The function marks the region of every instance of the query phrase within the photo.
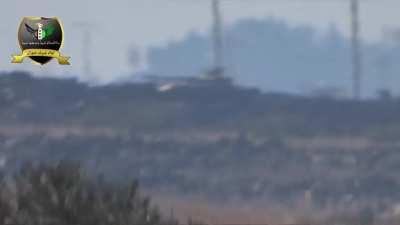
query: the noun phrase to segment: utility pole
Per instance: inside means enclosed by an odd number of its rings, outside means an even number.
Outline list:
[[[130,65],[132,69],[132,73],[134,73],[140,69],[143,63],[143,59],[141,52],[140,47],[134,44],[128,51],[127,58],[128,56],[128,62]]]
[[[90,28],[86,28],[85,33],[83,38],[82,55],[84,64],[83,65],[83,70],[86,75],[92,75],[92,66],[91,59],[92,41],[92,31]]]
[[[220,6],[220,0],[212,0],[212,4],[213,26],[213,32],[212,30],[213,35],[212,39],[213,47],[213,72],[212,76],[216,77],[220,77],[223,76],[223,69],[224,71],[223,64],[223,43],[222,18]]]
[[[353,95],[354,99],[360,99],[362,95],[362,57],[361,52],[360,31],[359,8],[359,0],[350,0],[351,16],[351,35],[352,35],[351,39],[352,47],[352,68],[353,90]]]
[[[85,76],[91,76],[92,74],[92,62],[91,60],[92,54],[93,33],[95,26],[92,24],[84,22],[79,22],[81,23],[75,23],[74,26],[83,30],[82,45],[82,60],[83,64],[82,69]]]

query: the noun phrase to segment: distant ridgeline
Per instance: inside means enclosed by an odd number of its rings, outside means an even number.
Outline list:
[[[309,98],[278,94],[265,94],[259,91],[230,85],[222,86],[182,86],[162,92],[152,83],[129,83],[97,87],[90,87],[70,79],[38,79],[21,72],[0,74],[0,166],[8,170],[16,167],[23,161],[43,162],[68,159],[81,162],[85,168],[95,173],[101,172],[122,180],[128,177],[136,177],[148,188],[175,191],[181,194],[201,194],[223,201],[233,199],[266,199],[289,205],[295,200],[309,201],[319,207],[335,204],[347,205],[355,202],[372,207],[379,203],[387,207],[400,201],[400,175],[396,172],[400,167],[399,137],[400,131],[400,103],[398,99],[382,101],[374,100],[360,102],[319,98]]]
[[[92,126],[112,128],[119,130],[131,130],[139,132],[156,132],[192,130],[209,130],[217,132],[234,131],[250,133],[256,135],[272,134],[302,136],[331,135],[345,136],[350,135],[373,137],[378,137],[386,139],[397,138],[396,131],[400,130],[400,106],[398,99],[356,101],[332,99],[323,97],[317,98],[312,98],[276,93],[263,93],[256,89],[243,88],[239,86],[230,84],[222,85],[179,86],[167,91],[160,90],[158,84],[149,82],[116,84],[104,86],[90,87],[73,79],[35,78],[24,72],[0,73],[0,125],[21,125],[25,124],[44,125],[69,125]]]

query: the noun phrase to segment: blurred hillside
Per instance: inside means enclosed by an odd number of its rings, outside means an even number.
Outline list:
[[[183,196],[202,196],[221,202],[243,201],[250,205],[252,201],[288,208],[296,207],[295,201],[302,204],[301,209],[333,209],[345,213],[362,210],[371,210],[379,216],[396,215],[400,196],[398,191],[400,187],[400,159],[398,135],[400,128],[400,103],[398,99],[356,101],[325,98],[310,98],[261,92],[232,85],[179,86],[168,91],[160,91],[154,83],[136,83],[94,87],[89,87],[74,80],[38,79],[22,72],[0,74],[0,165],[7,171],[13,170],[26,161],[37,163],[64,160],[79,161],[90,173],[102,173],[117,181],[124,181],[128,177],[137,177],[144,187],[162,193],[173,193]]]

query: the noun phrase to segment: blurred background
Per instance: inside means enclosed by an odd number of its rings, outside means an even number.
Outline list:
[[[64,24],[66,32],[66,41],[63,51],[73,56],[73,66],[62,68],[51,66],[40,68],[27,64],[23,68],[34,72],[40,76],[74,77],[86,82],[101,84],[136,78],[144,74],[156,74],[160,76],[181,76],[196,75],[209,68],[213,56],[210,36],[212,31],[212,11],[209,1],[180,0],[166,1],[123,1],[103,2],[91,1],[63,2],[42,0],[34,3],[27,1],[15,1],[6,3],[1,18],[4,22],[1,28],[3,34],[0,49],[2,53],[0,66],[6,70],[21,69],[20,65],[9,64],[9,54],[19,51],[16,41],[16,30],[21,17],[28,15],[58,16]],[[220,2],[221,26],[223,45],[223,64],[230,75],[243,85],[256,87],[266,91],[281,91],[299,94],[303,94],[315,89],[339,89],[348,95],[352,95],[352,72],[351,55],[352,27],[351,1],[343,0],[289,0],[279,1],[269,0],[233,1]],[[387,0],[383,1],[360,0],[356,14],[357,24],[360,30],[357,38],[359,43],[363,69],[360,80],[365,97],[374,97],[377,90],[388,89],[396,93],[397,72],[399,69],[396,63],[399,34],[397,9],[399,2]]]
[[[398,224],[400,220],[400,116],[400,67],[398,63],[400,56],[400,2],[392,0],[169,0],[66,1],[9,1],[1,4],[0,46],[0,165],[4,173],[12,173],[27,162],[50,164],[65,160],[77,162],[91,175],[104,174],[106,179],[118,184],[125,183],[127,178],[137,179],[165,215],[185,221],[189,218],[212,224]],[[57,16],[64,25],[65,41],[61,54],[71,57],[72,66],[59,66],[55,60],[45,66],[35,66],[28,59],[21,65],[10,64],[10,55],[21,52],[16,41],[18,23],[23,16]]]

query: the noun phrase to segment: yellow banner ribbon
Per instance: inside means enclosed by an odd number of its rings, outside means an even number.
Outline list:
[[[49,57],[55,58],[57,59],[59,64],[62,65],[70,65],[70,63],[68,61],[70,58],[71,57],[61,56],[59,51],[48,49],[24,49],[21,55],[12,55],[12,63],[22,63],[24,58],[27,57],[32,57],[36,56]]]

